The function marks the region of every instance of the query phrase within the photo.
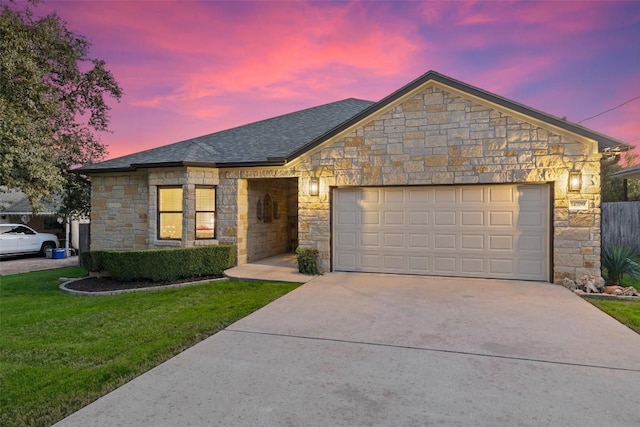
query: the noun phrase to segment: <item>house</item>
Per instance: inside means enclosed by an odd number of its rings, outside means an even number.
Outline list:
[[[628,179],[635,179],[640,180],[640,164],[638,164],[621,170],[610,175],[613,178],[619,178],[623,180],[623,200],[626,201],[628,200]]]
[[[10,190],[4,186],[0,186],[0,223],[22,223],[27,225],[39,232],[55,234],[63,246],[65,246],[67,234],[65,228],[65,222],[58,213],[60,206],[60,197],[54,197],[54,201],[43,201],[41,208],[37,213],[34,213],[33,208],[26,195],[22,191]],[[80,219],[71,219],[69,233],[69,247],[75,250],[84,250],[83,246],[88,246],[88,220],[84,218]]]
[[[288,251],[298,246],[317,248],[324,271],[350,271],[497,278],[561,282],[565,277],[600,276],[600,171],[602,152],[616,147],[628,149],[623,142],[434,72],[430,71],[378,102],[347,99],[130,155],[77,169],[92,179],[91,250],[182,247],[228,243],[237,245],[239,265]]]

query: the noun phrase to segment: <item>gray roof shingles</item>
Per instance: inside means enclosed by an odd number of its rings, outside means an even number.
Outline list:
[[[617,178],[628,179],[640,179],[640,164],[636,164],[638,165],[631,166],[627,168],[611,174],[611,177]]]
[[[350,98],[344,100],[311,108],[191,139],[79,168],[76,172],[94,172],[132,169],[139,167],[167,164],[206,164],[211,165],[265,163],[280,158],[284,159],[292,153],[374,104],[373,102]]]

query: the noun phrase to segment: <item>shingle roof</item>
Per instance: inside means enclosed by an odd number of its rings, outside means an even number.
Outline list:
[[[249,124],[172,144],[148,150],[76,169],[79,172],[93,172],[123,170],[160,165],[197,164],[213,166],[263,164],[283,164],[284,160],[292,153],[373,104],[373,102],[350,98],[345,100],[319,106]]]
[[[633,166],[621,170],[612,174],[611,173],[611,177],[626,179],[640,179],[640,164]]]
[[[26,195],[22,191],[9,190],[4,186],[0,186],[0,214],[17,215],[31,215],[33,211],[33,208]],[[43,215],[50,214],[54,214],[58,211],[60,202],[60,196],[54,196],[55,201],[42,201],[39,214]]]
[[[542,122],[597,141],[600,151],[615,147],[625,150],[630,148],[628,144],[576,124],[515,102],[433,71],[430,71],[376,103],[352,98],[284,115],[126,156],[79,168],[76,172],[94,172],[128,170],[144,167],[185,165],[203,165],[221,167],[283,165],[361,121],[385,108],[400,98],[429,81],[437,82],[494,104],[536,119]]]

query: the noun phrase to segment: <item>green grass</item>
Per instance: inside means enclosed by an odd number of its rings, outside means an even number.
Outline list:
[[[58,289],[58,277],[80,277],[86,274],[81,267],[11,275],[0,277],[0,426],[41,426],[50,425],[214,333],[299,286],[292,283],[225,281],[184,288],[106,296],[76,296],[63,293]]]
[[[624,300],[608,299],[585,296],[586,300],[604,312],[630,328],[640,334],[640,300]],[[632,286],[640,292],[640,278],[631,278],[625,274],[622,283],[622,287],[627,287]]]
[[[640,334],[640,300],[609,300],[585,297],[586,300],[601,310],[638,333]]]
[[[622,285],[620,286],[627,287],[631,286],[633,287],[640,292],[640,277],[632,278],[627,275],[623,275]]]

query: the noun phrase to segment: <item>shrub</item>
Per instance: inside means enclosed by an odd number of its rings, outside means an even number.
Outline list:
[[[88,271],[91,272],[97,272],[104,271],[106,268],[104,264],[104,251],[90,251],[88,252],[82,252],[80,255],[80,265]]]
[[[313,248],[303,247],[298,247],[296,250],[298,266],[299,272],[304,274],[311,275],[317,275],[321,274],[319,262],[319,254],[317,250]]]
[[[603,248],[601,259],[601,265],[603,270],[603,274],[606,278],[608,284],[620,285],[625,274],[632,278],[640,276],[640,265],[638,262],[639,255],[631,248],[618,246]]]
[[[207,276],[222,276],[223,271],[236,264],[236,247],[232,245],[217,245],[215,246],[208,246],[185,248],[130,251],[101,251],[89,252],[85,259],[81,259],[82,265],[90,271],[96,271],[107,270],[113,278],[123,281],[143,280],[160,281],[171,281],[183,278]]]

